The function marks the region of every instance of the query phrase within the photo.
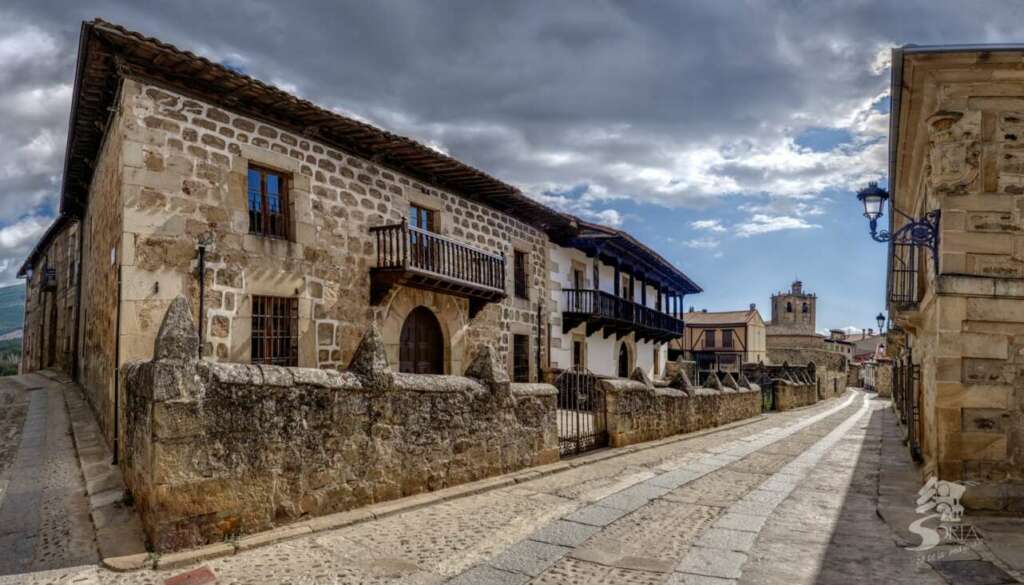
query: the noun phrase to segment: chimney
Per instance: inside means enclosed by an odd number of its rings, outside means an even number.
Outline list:
[[[868,331],[868,336],[873,336],[874,334],[874,330],[871,328],[869,328]]]
[[[695,307],[691,305],[689,309],[689,312],[695,312]]]
[[[706,308],[702,308],[701,312],[703,313],[707,313],[707,309]]]
[[[749,305],[749,309],[752,311],[756,309],[756,303],[750,303]]]

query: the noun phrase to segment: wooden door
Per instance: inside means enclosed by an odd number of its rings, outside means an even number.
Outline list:
[[[432,312],[424,307],[418,307],[408,315],[401,330],[399,368],[401,372],[427,374],[443,374],[444,341],[439,322]]]

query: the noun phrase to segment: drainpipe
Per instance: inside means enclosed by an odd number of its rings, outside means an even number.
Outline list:
[[[542,382],[542,370],[541,366],[542,342],[544,336],[542,315],[543,307],[543,303],[538,303],[537,314],[537,326],[538,330],[537,339],[536,352],[536,382],[538,383]]]
[[[81,343],[80,345],[82,298],[82,268],[84,241],[84,221],[77,221],[78,237],[78,256],[76,269],[75,282],[76,289],[75,293],[76,299],[75,308],[74,341],[75,345],[72,358],[72,368],[71,377],[74,382],[79,383],[80,379],[79,369],[80,363]]]
[[[114,430],[113,437],[113,457],[112,464],[117,465],[119,462],[119,437],[120,429],[119,420],[120,414],[119,403],[120,399],[121,359],[120,354],[122,286],[122,266],[118,257],[117,276],[117,292],[115,328],[115,366],[113,412],[114,410],[113,423]]]
[[[198,335],[199,341],[198,358],[202,359],[203,355],[205,323],[205,293],[206,253],[208,248],[212,250],[215,240],[213,233],[209,231],[203,233],[197,238],[198,247],[198,292],[199,296],[198,309]]]

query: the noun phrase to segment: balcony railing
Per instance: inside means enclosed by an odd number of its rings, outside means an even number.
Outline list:
[[[666,341],[680,337],[683,332],[683,321],[672,316],[606,292],[592,289],[563,289],[563,331],[567,332],[582,323],[587,323],[587,334],[591,335],[599,329],[604,329],[605,338],[615,333],[618,337],[633,331],[640,340]]]
[[[920,248],[912,244],[892,242],[890,246],[890,252],[887,299],[890,305],[896,309],[912,307],[921,300],[920,271],[922,263],[922,254]]]
[[[447,237],[411,226],[404,222],[370,228],[376,239],[376,266],[371,271],[371,301],[376,305],[393,286],[400,285],[437,291],[469,298],[471,314],[475,314],[485,303],[498,301],[505,297],[505,259],[503,255],[491,253]]]

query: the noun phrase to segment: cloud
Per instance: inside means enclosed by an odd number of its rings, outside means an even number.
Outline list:
[[[720,243],[717,239],[709,237],[705,237],[703,238],[692,239],[683,242],[683,245],[690,248],[701,249],[713,249],[718,247]]]
[[[5,286],[16,282],[16,273],[32,248],[45,231],[51,222],[53,218],[42,216],[28,216],[0,228],[0,286]]]
[[[779,231],[790,230],[803,230],[807,229],[820,228],[820,225],[811,224],[801,218],[788,216],[772,216],[760,214],[755,214],[745,223],[740,224],[735,227],[737,236],[742,238]]]
[[[698,230],[703,230],[715,232],[725,232],[726,228],[721,225],[721,221],[717,219],[711,219],[707,220],[698,220],[690,223],[691,228]]]

